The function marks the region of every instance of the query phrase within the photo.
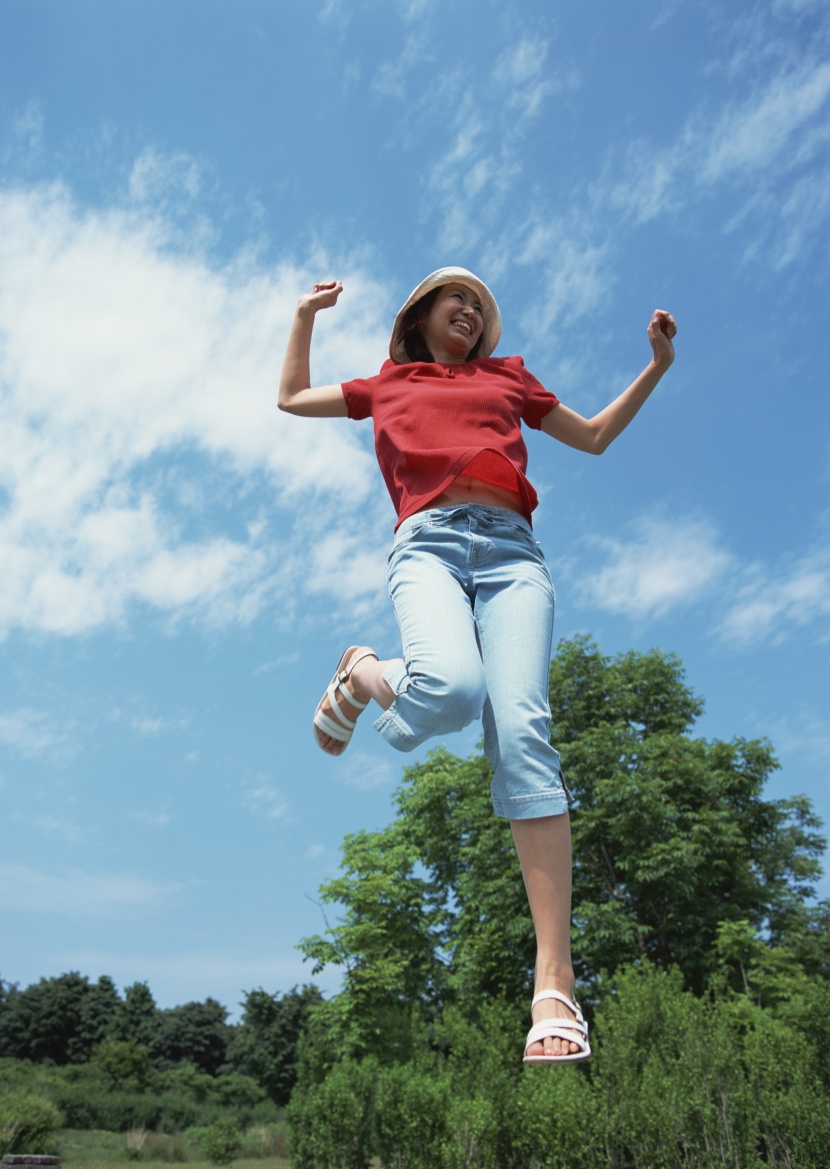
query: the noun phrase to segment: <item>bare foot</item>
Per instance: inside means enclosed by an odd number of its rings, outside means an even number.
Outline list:
[[[317,743],[327,753],[334,756],[342,754],[351,738],[355,722],[371,698],[370,690],[361,682],[361,668],[370,661],[377,661],[377,655],[367,647],[350,647],[342,657],[336,673],[319,704],[314,719],[314,732]]]

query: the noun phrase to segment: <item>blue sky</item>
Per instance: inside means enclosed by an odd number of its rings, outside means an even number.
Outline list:
[[[382,363],[394,311],[428,270],[449,263],[473,268],[494,288],[506,323],[499,353],[522,353],[529,368],[570,406],[591,414],[624,387],[649,359],[646,326],[655,306],[678,317],[677,363],[629,431],[599,461],[529,434],[531,477],[542,499],[534,521],[557,581],[557,637],[589,632],[607,653],[658,646],[682,656],[691,686],[708,700],[698,731],[708,737],[769,736],[782,762],[768,795],[807,794],[830,823],[828,688],[830,541],[827,323],[830,204],[830,14],[819,0],[668,1],[659,9],[625,0],[461,4],[454,0],[148,0],[136,5],[87,0],[0,0],[0,815],[0,978],[23,985],[68,970],[148,983],[162,1007],[214,995],[236,1013],[244,989],[283,991],[311,976],[294,944],[323,926],[316,889],[337,870],[343,834],[390,821],[390,795],[407,762],[378,741],[367,720],[341,760],[327,759],[312,743],[311,714],[344,646],[361,641],[393,655],[397,636],[385,592],[384,564],[394,517],[372,454],[370,425],[283,417],[274,406],[282,350],[297,296],[319,278],[343,279],[341,303],[318,320],[311,370],[317,383],[371,374]],[[447,742],[459,754],[476,749],[474,728]]]

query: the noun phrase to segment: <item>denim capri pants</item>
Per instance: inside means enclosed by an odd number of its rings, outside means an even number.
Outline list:
[[[384,739],[399,751],[410,751],[432,737],[460,730],[483,714],[485,752],[494,771],[490,794],[496,814],[513,820],[563,814],[569,805],[558,752],[551,746],[548,684],[555,597],[549,569],[528,522],[512,510],[474,504],[430,509],[416,513],[401,524],[388,560],[388,584],[403,642],[403,665],[390,668],[384,675],[396,698],[373,724]]]

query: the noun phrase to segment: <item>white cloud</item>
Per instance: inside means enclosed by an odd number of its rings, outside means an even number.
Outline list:
[[[578,82],[572,68],[548,63],[549,45],[547,39],[523,33],[511,44],[505,47],[486,78],[462,66],[441,78],[423,99],[424,109],[441,124],[436,134],[449,134],[448,142],[427,173],[426,186],[440,218],[438,244],[448,250],[463,249],[467,252],[492,236],[494,231],[511,234],[512,224],[505,221],[505,206],[525,168],[522,148],[532,121],[539,116],[549,96]]]
[[[830,552],[823,546],[777,566],[760,563],[743,564],[727,550],[713,525],[704,519],[678,517],[674,520],[646,517],[632,524],[628,538],[590,537],[584,543],[600,551],[604,564],[582,573],[580,593],[584,601],[608,612],[638,620],[658,619],[677,606],[693,603],[717,590],[717,606],[711,628],[718,640],[738,648],[750,648],[765,642],[779,642],[791,636],[794,630],[809,628],[815,643],[830,639]]]
[[[270,782],[269,777],[260,775],[248,789],[245,794],[243,803],[246,809],[259,818],[274,820],[281,819],[289,812],[290,804],[278,787]]]
[[[405,97],[405,85],[407,74],[430,56],[426,50],[428,39],[423,32],[408,36],[398,57],[381,65],[372,83],[372,89],[385,96],[400,99]]]
[[[14,626],[72,635],[124,619],[136,603],[178,617],[223,623],[249,620],[277,594],[292,558],[277,526],[262,519],[263,497],[269,521],[312,495],[329,499],[330,520],[359,507],[375,476],[366,427],[361,435],[350,423],[294,419],[279,413],[274,405],[281,352],[298,294],[330,267],[325,255],[312,256],[308,268],[286,263],[269,270],[247,255],[220,266],[209,263],[197,242],[184,240],[152,207],[83,210],[61,185],[0,190],[0,561],[0,637]],[[318,323],[312,359],[317,381],[334,381],[377,369],[385,351],[388,291],[347,263],[341,304]],[[244,520],[226,533],[212,519],[210,489],[224,507],[229,494],[242,502],[235,516]],[[140,171],[147,198],[164,164],[145,154]],[[259,490],[258,503],[245,504]]]
[[[126,721],[132,730],[142,737],[155,737],[167,731],[184,729],[188,720],[171,718],[134,715],[130,715],[119,709],[115,709],[112,715],[114,721]]]
[[[746,175],[760,168],[767,168],[786,151],[785,166],[789,167],[806,161],[811,152],[812,134],[797,140],[798,132],[823,110],[830,97],[830,63],[808,63],[799,68],[771,79],[766,87],[757,97],[740,105],[736,104],[724,110],[715,126],[707,130],[705,137],[707,147],[699,174],[702,181],[716,183],[738,171]]]
[[[12,139],[16,153],[28,162],[34,161],[40,153],[43,145],[44,118],[43,110],[39,102],[31,101],[11,119]]]
[[[749,579],[735,593],[717,630],[719,637],[727,643],[746,647],[768,640],[779,641],[790,635],[793,629],[811,627],[814,642],[828,638],[827,619],[830,615],[830,554],[823,549],[802,557],[794,563],[777,570],[768,566],[756,566],[747,573]]]
[[[191,156],[183,153],[164,155],[148,146],[136,160],[132,168],[129,180],[130,196],[138,202],[152,202],[156,207],[172,195],[180,204],[182,197],[189,202],[198,196],[202,184],[200,167]]]
[[[731,567],[732,557],[722,548],[712,527],[702,519],[690,519],[671,521],[647,517],[634,525],[632,539],[626,540],[598,537],[590,541],[605,553],[608,563],[589,575],[582,586],[585,599],[607,611],[636,619],[659,618],[676,606],[698,600]]]
[[[830,63],[807,59],[794,66],[788,62],[752,86],[752,94],[721,105],[715,117],[707,110],[694,111],[672,144],[662,148],[640,140],[629,145],[622,169],[616,161],[612,169],[625,173],[621,182],[604,179],[594,192],[599,204],[606,200],[642,225],[661,215],[672,215],[689,202],[731,186],[748,192],[737,214],[727,221],[726,230],[748,225],[766,242],[771,236],[779,267],[794,260],[828,222],[830,205],[825,193],[830,183],[825,155],[830,135],[826,111],[830,100]],[[741,67],[758,64],[754,57]]]
[[[760,731],[771,739],[780,755],[794,755],[803,757],[815,764],[826,764],[830,759],[830,723],[826,710],[820,711],[810,706],[803,706],[786,716],[776,720],[770,725],[763,726]]]
[[[130,820],[155,828],[165,828],[171,821],[171,815],[165,811],[161,810],[154,812],[137,812],[130,814]]]
[[[347,757],[341,761],[338,760],[344,782],[349,786],[361,790],[369,790],[383,786],[390,786],[400,778],[400,764],[393,760],[378,757],[357,751],[350,751]],[[368,720],[371,724],[371,713]]]
[[[181,889],[179,884],[154,882],[127,874],[109,873],[92,873],[71,869],[51,874],[27,865],[0,863],[0,907],[21,912],[76,914],[84,916],[112,916],[145,909],[167,900]]]
[[[575,74],[565,82],[553,70],[546,67],[549,47],[548,42],[542,38],[523,36],[517,43],[505,49],[497,60],[493,72],[492,79],[503,93],[506,104],[522,118],[532,118],[538,113],[545,98],[566,84],[575,84]]]
[[[44,754],[57,745],[59,738],[47,724],[47,715],[26,707],[0,715],[0,742],[25,756],[36,757]]]
[[[590,313],[608,294],[614,282],[611,267],[611,248],[596,239],[592,229],[576,220],[567,223],[536,218],[525,225],[522,247],[517,256],[518,263],[525,265],[540,265],[544,272],[539,280],[538,293],[520,322],[526,334],[542,347],[546,338],[553,335],[558,327],[570,324]]]

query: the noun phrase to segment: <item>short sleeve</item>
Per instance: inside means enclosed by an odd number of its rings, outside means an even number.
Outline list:
[[[522,420],[529,428],[539,430],[542,422],[552,408],[559,404],[559,399],[555,394],[545,388],[531,372],[525,368],[522,360],[519,356],[516,360],[521,363],[521,372],[525,389],[525,398],[523,403],[521,416]]]
[[[373,412],[373,393],[377,377],[363,379],[355,379],[341,384],[342,389],[347,408],[347,414],[350,419],[361,420],[371,417]]]

